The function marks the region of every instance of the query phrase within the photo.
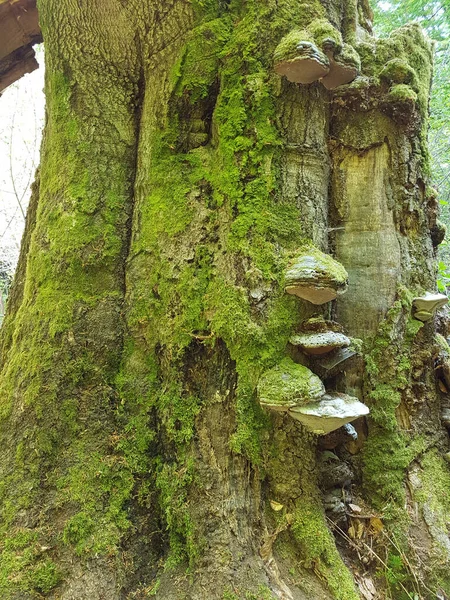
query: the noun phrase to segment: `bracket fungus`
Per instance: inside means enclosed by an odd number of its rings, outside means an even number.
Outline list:
[[[343,370],[349,363],[346,362],[350,359],[354,360],[359,357],[358,353],[351,347],[343,347],[335,350],[326,355],[319,357],[315,362],[314,368],[318,375],[324,379],[328,379],[334,376]]]
[[[424,322],[426,322],[433,318],[436,311],[448,303],[448,297],[443,294],[435,294],[427,292],[423,296],[414,298],[412,304],[413,317],[417,320]]]
[[[284,75],[290,81],[295,83],[308,84],[316,81],[326,75],[329,71],[329,61],[327,57],[309,38],[308,32],[300,30],[294,30],[284,37],[276,49],[274,54],[275,70],[277,74]]]
[[[369,408],[356,398],[343,393],[333,392],[325,394],[320,400],[301,406],[296,406],[289,409],[289,415],[293,418],[299,421],[308,429],[316,434],[325,435],[369,413]]]
[[[344,334],[332,331],[328,331],[326,332],[306,333],[292,336],[290,339],[290,343],[301,348],[306,353],[312,355],[319,355],[326,354],[337,348],[348,347],[351,343],[350,339],[346,336]]]
[[[342,49],[338,52],[334,53],[330,51],[326,52],[330,65],[330,69],[328,74],[322,78],[321,82],[329,91],[342,85],[350,83],[357,77],[360,69],[360,60],[359,56],[352,46],[348,44],[343,44]]]
[[[335,299],[339,295],[345,292],[347,288],[348,279],[348,275],[344,267],[338,262],[330,256],[322,252],[316,248],[310,247],[296,257],[289,266],[285,274],[285,292],[295,295],[317,305],[323,304]]]
[[[360,65],[360,58],[354,48],[348,44],[343,43],[341,34],[327,19],[316,19],[310,23],[306,29],[292,31],[283,38],[277,47],[274,54],[275,71],[279,74],[285,76],[290,81],[295,83],[308,84],[318,80],[328,89],[333,89],[339,86],[353,81],[359,73]]]
[[[286,412],[292,407],[303,404],[319,398],[326,392],[323,384],[319,377],[303,365],[297,364],[287,357],[277,365],[263,374],[260,379],[257,388],[259,401],[262,406],[272,410]]]

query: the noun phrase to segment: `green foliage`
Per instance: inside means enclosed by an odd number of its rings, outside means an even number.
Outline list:
[[[450,269],[445,262],[442,260],[438,262],[438,275],[437,282],[438,288],[441,293],[446,293],[447,289],[450,285]]]
[[[413,595],[407,592],[408,584],[411,582],[412,576],[408,570],[401,556],[394,552],[390,552],[386,561],[387,567],[384,572],[385,578],[392,595],[399,600],[413,600]]]

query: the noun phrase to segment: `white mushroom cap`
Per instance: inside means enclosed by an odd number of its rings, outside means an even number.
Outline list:
[[[285,279],[286,283],[285,290],[287,293],[295,295],[317,305],[323,304],[335,299],[338,295],[344,293],[347,288],[348,275],[344,267],[337,261],[330,256],[313,247],[309,247],[294,259],[286,271]]]
[[[414,298],[412,304],[413,313],[415,318],[424,322],[430,320],[438,309],[444,306],[448,303],[448,297],[444,294],[431,293],[427,292],[423,296]]]
[[[301,422],[306,428],[315,433],[323,435],[331,432],[356,419],[369,413],[369,408],[354,397],[341,393],[333,392],[325,394],[320,400],[301,406],[297,406],[290,408],[289,415],[293,418]]]
[[[307,353],[313,355],[319,355],[328,353],[337,348],[349,346],[351,342],[349,338],[343,334],[337,332],[330,331],[326,332],[308,333],[291,336],[290,343],[301,348]]]

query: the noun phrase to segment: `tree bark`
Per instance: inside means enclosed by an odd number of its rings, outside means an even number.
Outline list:
[[[447,361],[444,318],[423,322],[413,318],[412,299],[435,288],[434,250],[430,233],[436,221],[434,198],[427,185],[426,124],[432,50],[418,28],[410,25],[379,43],[370,36],[370,9],[366,2],[274,0],[221,1],[41,0],[38,5],[46,50],[47,115],[39,180],[36,184],[19,267],[1,337],[0,472],[1,527],[0,590],[5,599],[216,599],[355,600],[377,586],[380,598],[435,598],[437,593],[450,593],[447,571],[450,544],[445,525],[449,517],[448,435],[440,419],[449,397],[444,383],[436,378],[435,361]],[[322,376],[328,391],[353,393],[370,407],[370,417],[356,421],[357,442],[341,430],[322,437],[309,431],[288,414],[267,412],[259,405],[257,387],[262,375],[288,357]],[[319,80],[303,86],[274,73],[274,50],[291,30],[302,30],[308,43],[318,44],[321,30],[355,48],[361,60],[360,76],[330,92]],[[320,307],[285,293],[285,272],[293,258],[313,247],[337,258],[349,271],[349,291]],[[310,318],[334,319],[354,339],[351,359],[332,369],[288,343]]]

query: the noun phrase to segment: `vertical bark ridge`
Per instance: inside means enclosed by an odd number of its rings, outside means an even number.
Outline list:
[[[111,440],[115,427],[113,414],[116,398],[112,385],[120,360],[122,339],[123,265],[132,190],[131,185],[135,148],[135,102],[138,73],[133,33],[121,3],[113,1],[86,4],[42,1],[39,7],[46,44],[47,121],[42,153],[42,166],[36,222],[30,241],[23,300],[16,316],[12,345],[2,375],[1,437],[8,451],[2,458],[3,506],[2,596],[32,598],[39,594],[50,594],[62,578],[71,554],[76,561],[58,595],[63,598],[82,597],[92,588],[92,597],[117,597],[117,573],[103,564],[104,574],[93,559],[90,572],[85,572],[77,556],[88,550],[104,553],[115,544],[129,524],[122,505],[132,483],[128,470],[119,471]],[[26,555],[17,577],[10,575],[18,568],[17,550]],[[41,546],[50,549],[42,555]]]

